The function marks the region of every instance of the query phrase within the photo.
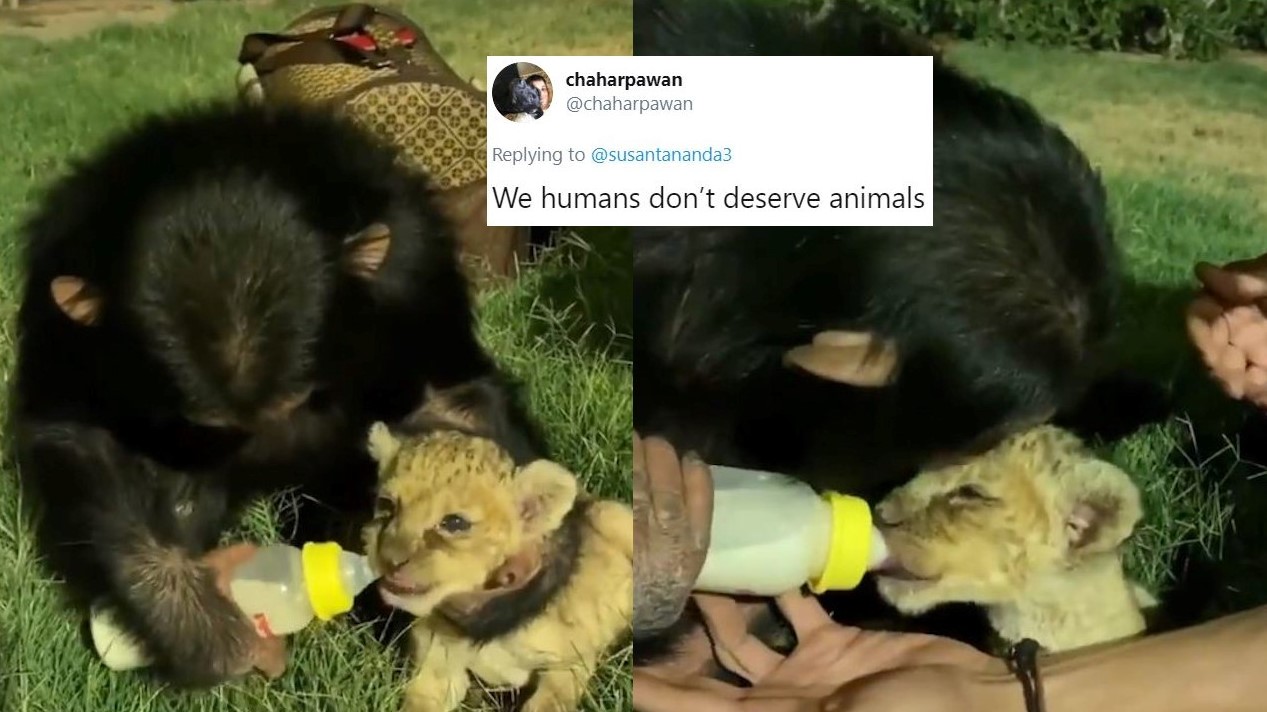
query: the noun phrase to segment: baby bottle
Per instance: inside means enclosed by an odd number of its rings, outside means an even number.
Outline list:
[[[262,547],[248,560],[236,568],[230,586],[232,598],[252,622],[261,636],[285,636],[304,628],[315,618],[325,621],[351,610],[354,598],[379,577],[371,571],[366,557],[342,550],[338,543],[306,543],[301,549],[283,543]],[[90,615],[90,629],[95,648],[108,668],[118,671],[144,667],[152,662],[134,639],[118,627],[109,610],[97,602]]]
[[[873,525],[870,506],[860,498],[829,492],[820,495],[804,483],[779,474],[720,466],[710,466],[715,488],[710,548],[695,587],[699,591],[745,595],[772,596],[795,590],[807,582],[814,593],[856,588],[865,573],[882,565],[888,556],[884,539]]]

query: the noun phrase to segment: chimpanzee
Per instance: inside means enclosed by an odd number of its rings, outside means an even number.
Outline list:
[[[473,308],[451,231],[434,203],[428,179],[401,167],[392,149],[329,112],[291,108],[260,109],[213,103],[146,118],[115,137],[53,185],[24,229],[26,285],[20,306],[13,420],[20,471],[40,508],[40,538],[52,564],[82,599],[105,597],[143,642],[168,680],[192,686],[212,685],[249,670],[256,633],[237,608],[214,588],[213,572],[199,559],[217,543],[240,505],[258,493],[292,485],[352,513],[372,510],[373,465],[364,445],[370,422],[405,422],[422,410],[479,422],[524,462],[547,454],[543,440],[519,403],[516,385],[485,352],[476,338]]]
[[[634,227],[636,431],[666,437],[680,451],[694,450],[705,462],[785,472],[818,485],[875,499],[918,468],[986,449],[1008,433],[1073,412],[1098,377],[1119,304],[1119,259],[1100,178],[1076,144],[1025,101],[961,71],[887,19],[848,3],[831,3],[813,18],[782,5],[741,0],[634,0],[634,50],[636,55],[932,55],[935,189],[933,227]],[[641,661],[662,650],[672,611],[653,630],[635,631]]]

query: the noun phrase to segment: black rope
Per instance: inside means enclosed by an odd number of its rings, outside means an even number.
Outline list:
[[[1040,647],[1036,641],[1027,638],[1010,647],[1006,660],[1009,669],[1021,682],[1027,712],[1045,712],[1045,704],[1037,661],[1037,657]]]

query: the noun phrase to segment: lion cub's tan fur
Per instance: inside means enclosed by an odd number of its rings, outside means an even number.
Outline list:
[[[885,533],[898,574],[882,572],[878,581],[881,595],[906,614],[920,613],[942,603],[961,602],[983,604],[995,629],[1008,643],[1031,637],[1052,653],[1136,635],[1146,629],[1142,609],[1156,604],[1149,593],[1126,579],[1119,550],[1142,516],[1139,490],[1124,471],[1094,456],[1074,435],[1047,425],[1013,436],[991,451],[968,462],[924,472],[876,505],[876,519]]]
[[[417,671],[407,688],[404,709],[410,712],[448,712],[458,707],[470,688],[469,672],[493,688],[522,688],[536,675],[539,685],[521,708],[529,712],[569,712],[578,708],[592,674],[607,651],[629,633],[632,613],[632,514],[627,504],[586,499],[570,471],[544,459],[517,469],[506,452],[490,440],[450,430],[413,437],[398,436],[381,424],[373,425],[369,450],[380,466],[380,500],[394,503],[363,530],[366,551],[380,572],[396,570],[429,589],[421,595],[383,598],[418,617],[410,629]],[[570,526],[572,548],[566,548],[573,569],[547,597],[542,611],[525,613],[513,629],[478,641],[436,608],[452,596],[479,590],[510,555],[535,542],[557,540],[559,531]],[[469,530],[455,535],[438,524],[449,514],[460,514],[470,522]],[[493,602],[503,615],[518,603]]]

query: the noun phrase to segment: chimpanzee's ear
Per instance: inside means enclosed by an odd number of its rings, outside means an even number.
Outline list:
[[[391,243],[391,232],[387,225],[380,223],[374,223],[344,240],[343,265],[351,274],[366,279],[372,279],[386,258]]]
[[[66,275],[54,277],[50,284],[50,292],[56,306],[69,318],[82,325],[91,326],[97,322],[103,305],[103,298],[100,291],[81,277]]]
[[[797,367],[821,378],[845,384],[863,387],[876,387],[888,385],[896,375],[898,363],[898,354],[896,345],[872,334],[864,332],[825,331],[817,333],[810,344],[797,346],[784,353],[784,364]]]

